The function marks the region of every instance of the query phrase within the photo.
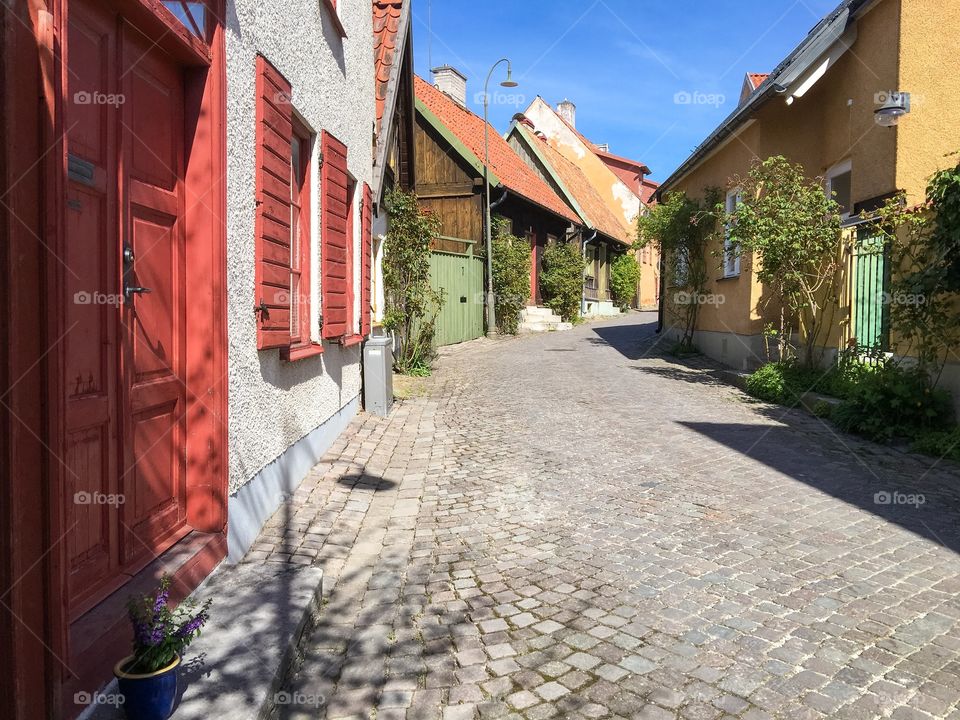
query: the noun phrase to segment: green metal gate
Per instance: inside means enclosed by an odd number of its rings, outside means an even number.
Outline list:
[[[436,322],[435,342],[437,346],[451,345],[483,336],[483,291],[484,269],[483,259],[473,255],[433,250],[431,257],[431,287],[443,296],[444,301]]]
[[[854,254],[853,301],[853,330],[859,347],[877,350],[887,350],[889,343],[889,305],[887,301],[889,285],[889,273],[884,238],[870,225],[858,227],[856,244]]]

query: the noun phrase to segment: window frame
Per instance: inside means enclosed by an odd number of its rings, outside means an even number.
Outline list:
[[[732,234],[733,228],[729,221],[725,226],[723,267],[723,279],[740,277],[741,272],[741,257],[739,243],[735,241]],[[725,209],[727,214],[731,215],[736,212],[736,208],[742,203],[742,188],[736,187],[727,192],[725,200]]]
[[[291,272],[290,291],[291,313],[290,346],[292,351],[313,345],[311,324],[313,297],[311,241],[312,197],[312,162],[314,135],[300,118],[293,114],[291,145],[295,142],[299,143],[300,168],[291,168]],[[294,304],[296,304],[297,328],[293,328]],[[299,172],[299,187],[294,187]],[[294,290],[294,275],[299,279]]]
[[[827,171],[824,178],[826,198],[835,200],[833,184],[835,179],[849,173],[850,179],[850,194],[846,211],[840,214],[841,220],[846,221],[850,219],[853,215],[852,172],[852,159],[848,158],[830,167]]]

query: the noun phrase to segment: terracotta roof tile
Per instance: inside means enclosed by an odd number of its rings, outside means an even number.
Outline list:
[[[755,91],[769,76],[769,73],[747,73],[747,76],[749,79]]]
[[[513,192],[537,204],[574,223],[581,222],[577,216],[541,177],[536,174],[516,153],[496,130],[491,126],[489,131],[490,171],[499,178],[502,184]],[[482,162],[484,155],[484,121],[474,113],[462,107],[445,94],[418,76],[415,76],[415,96]]]
[[[584,221],[608,237],[626,243],[632,243],[635,234],[611,210],[580,168],[561,154],[547,142],[525,126],[517,126],[530,143],[536,143],[534,148],[550,166],[566,189],[574,198],[585,216]]]
[[[398,32],[403,0],[373,0],[373,23],[376,111],[377,132],[380,132],[382,120],[385,112],[385,106],[392,66],[397,61],[396,52],[398,41]]]

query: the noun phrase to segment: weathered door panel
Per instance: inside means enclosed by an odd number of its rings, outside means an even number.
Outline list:
[[[97,101],[116,85],[116,27],[112,17],[84,4],[72,5],[67,29],[69,53],[69,115],[67,125],[68,173],[66,189],[64,277],[67,292],[62,300],[64,312],[65,453],[64,462],[68,489],[64,498],[67,533],[67,579],[71,616],[76,616],[118,584],[118,527],[116,510],[118,453],[117,396],[118,383],[118,355],[117,302],[119,294],[116,164],[117,115],[114,106]]]
[[[483,334],[483,260],[474,256],[434,251],[431,256],[431,287],[443,296],[444,301],[436,322],[435,343],[439,346],[454,344],[479,337]]]
[[[854,255],[853,304],[853,330],[859,347],[877,350],[886,350],[889,344],[888,331],[888,310],[887,295],[889,280],[885,246],[883,237],[874,232],[868,225],[859,229]]]
[[[124,439],[120,484],[126,500],[121,509],[123,563],[133,566],[152,559],[184,534],[186,521],[185,430],[185,288],[183,208],[183,107],[182,72],[149,46],[133,29],[123,33],[123,88],[121,161],[123,168],[123,282],[128,291],[122,314],[123,335]],[[147,288],[149,292],[136,293],[130,288]]]

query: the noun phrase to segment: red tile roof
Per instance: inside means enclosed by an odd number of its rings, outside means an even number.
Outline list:
[[[373,0],[373,25],[377,132],[380,132],[389,85],[391,70],[394,63],[400,60],[397,56],[398,34],[403,0]]]
[[[755,91],[769,76],[769,73],[747,73],[747,76]]]
[[[537,135],[525,124],[517,128],[531,144],[535,142],[534,149],[550,166],[565,188],[574,197],[584,216],[584,221],[608,237],[624,243],[631,243],[635,237],[632,229],[626,227],[622,219],[618,219],[580,168],[555,149],[543,138]]]
[[[548,184],[524,162],[494,128],[490,125],[489,134],[490,170],[506,188],[565,219],[578,224],[580,220]],[[418,76],[415,76],[415,95],[443,124],[469,150],[482,162],[484,157],[484,121],[474,113],[462,107],[445,94]]]

